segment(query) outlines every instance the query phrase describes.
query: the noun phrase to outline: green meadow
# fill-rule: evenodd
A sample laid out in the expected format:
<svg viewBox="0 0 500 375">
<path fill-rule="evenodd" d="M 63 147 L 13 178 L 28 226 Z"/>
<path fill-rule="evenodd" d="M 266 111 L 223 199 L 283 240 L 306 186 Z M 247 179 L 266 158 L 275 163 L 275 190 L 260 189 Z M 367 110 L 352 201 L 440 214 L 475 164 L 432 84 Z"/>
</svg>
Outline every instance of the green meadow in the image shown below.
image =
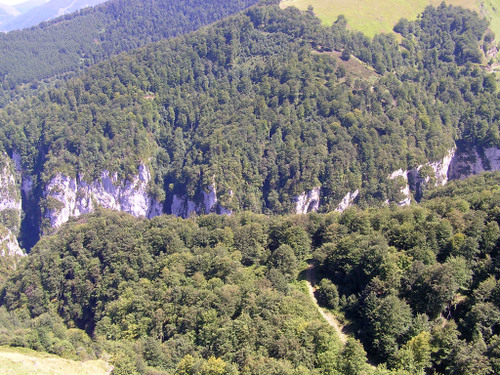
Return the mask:
<svg viewBox="0 0 500 375">
<path fill-rule="evenodd" d="M 112 370 L 112 366 L 102 360 L 92 360 L 83 362 L 65 359 L 57 356 L 21 348 L 0 347 L 0 373 L 4 375 L 30 375 L 34 374 L 41 375 L 101 375 L 110 374 Z"/>
<path fill-rule="evenodd" d="M 394 25 L 398 22 L 400 18 L 414 19 L 429 5 L 438 6 L 443 0 L 326 0 L 282 0 L 281 5 L 283 8 L 289 6 L 295 6 L 302 10 L 306 10 L 309 5 L 313 6 L 314 12 L 325 24 L 332 24 L 336 19 L 338 15 L 342 14 L 347 18 L 349 26 L 353 29 L 358 30 L 371 37 L 378 33 L 386 33 L 391 32 Z M 496 35 L 500 35 L 500 0 L 449 0 L 445 3 L 474 10 L 490 20 L 490 27 Z"/>
</svg>

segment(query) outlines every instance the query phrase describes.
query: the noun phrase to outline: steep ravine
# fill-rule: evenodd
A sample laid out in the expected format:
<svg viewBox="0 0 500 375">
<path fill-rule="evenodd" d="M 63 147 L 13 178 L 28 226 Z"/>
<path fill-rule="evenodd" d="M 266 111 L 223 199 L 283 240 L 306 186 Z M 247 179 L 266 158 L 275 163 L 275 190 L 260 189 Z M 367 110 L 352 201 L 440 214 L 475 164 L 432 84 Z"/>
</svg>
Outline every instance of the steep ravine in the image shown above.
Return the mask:
<svg viewBox="0 0 500 375">
<path fill-rule="evenodd" d="M 10 156 L 3 154 L 0 167 L 0 223 L 7 231 L 3 241 L 13 253 L 22 253 L 17 241 L 13 240 L 32 236 L 35 241 L 38 237 L 38 229 L 34 229 L 33 225 L 40 225 L 40 233 L 45 234 L 60 226 L 72 217 L 77 217 L 82 214 L 92 212 L 99 207 L 127 212 L 137 217 L 151 218 L 166 213 L 186 218 L 193 214 L 231 214 L 232 211 L 222 206 L 217 195 L 216 176 L 212 176 L 212 184 L 200 190 L 197 196 L 193 197 L 178 193 L 169 195 L 166 201 L 160 202 L 149 193 L 153 173 L 148 165 L 140 164 L 137 168 L 138 173 L 124 180 L 118 178 L 118 174 L 103 169 L 99 178 L 89 182 L 82 174 L 71 177 L 58 172 L 45 185 L 33 184 L 37 179 L 22 169 L 19 155 L 15 152 Z M 400 169 L 388 175 L 388 180 L 394 180 L 399 189 L 396 204 L 407 205 L 413 200 L 419 200 L 426 186 L 444 185 L 450 179 L 461 179 L 486 171 L 500 171 L 500 149 L 495 147 L 489 148 L 467 148 L 460 146 L 450 149 L 441 160 L 432 161 L 409 170 Z M 303 214 L 321 209 L 322 190 L 320 185 L 293 198 L 296 213 Z M 338 203 L 336 210 L 341 212 L 353 205 L 362 193 L 360 189 L 348 192 Z M 22 218 L 32 224 L 21 228 Z"/>
</svg>

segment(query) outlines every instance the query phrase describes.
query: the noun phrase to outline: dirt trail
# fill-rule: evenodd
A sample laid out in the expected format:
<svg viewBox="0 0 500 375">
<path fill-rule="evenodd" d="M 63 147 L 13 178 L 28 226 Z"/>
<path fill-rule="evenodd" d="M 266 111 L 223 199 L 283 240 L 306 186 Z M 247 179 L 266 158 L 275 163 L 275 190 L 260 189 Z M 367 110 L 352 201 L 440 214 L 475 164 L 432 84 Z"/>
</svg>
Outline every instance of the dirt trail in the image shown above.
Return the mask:
<svg viewBox="0 0 500 375">
<path fill-rule="evenodd" d="M 314 269 L 315 265 L 310 264 L 307 270 L 306 275 L 307 281 L 306 279 L 309 294 L 312 300 L 318 311 L 321 315 L 328 323 L 331 326 L 335 329 L 338 334 L 339 338 L 344 345 L 347 341 L 348 337 L 343 331 L 343 328 L 336 318 L 330 313 L 323 310 L 319 305 L 314 293 L 315 293 L 315 287 L 312 286 L 316 284 Z"/>
</svg>

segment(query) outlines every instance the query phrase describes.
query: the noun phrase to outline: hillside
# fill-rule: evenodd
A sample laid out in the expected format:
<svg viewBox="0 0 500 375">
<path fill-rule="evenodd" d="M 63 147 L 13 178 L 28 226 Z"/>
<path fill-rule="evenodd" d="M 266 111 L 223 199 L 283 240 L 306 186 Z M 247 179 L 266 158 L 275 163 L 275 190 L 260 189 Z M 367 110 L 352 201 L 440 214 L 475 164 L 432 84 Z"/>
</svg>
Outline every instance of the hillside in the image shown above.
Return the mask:
<svg viewBox="0 0 500 375">
<path fill-rule="evenodd" d="M 186 220 L 165 215 L 151 220 L 139 219 L 126 214 L 103 210 L 66 223 L 55 235 L 43 237 L 19 268 L 5 284 L 0 302 L 0 338 L 3 343 L 56 353 L 68 357 L 94 357 L 106 351 L 117 374 L 324 374 L 411 375 L 440 373 L 446 375 L 495 374 L 499 372 L 500 290 L 499 275 L 500 215 L 500 176 L 498 172 L 456 182 L 437 190 L 420 204 L 407 207 L 351 208 L 341 213 L 275 216 L 245 213 L 228 216 L 206 215 Z M 306 260 L 312 258 L 319 270 L 317 296 L 324 308 L 348 323 L 349 336 L 344 344 L 335 331 L 319 313 L 305 287 Z M 368 366 L 366 351 L 373 363 L 381 366 Z"/>
<path fill-rule="evenodd" d="M 23 197 L 24 216 L 21 232 L 33 236 L 38 230 L 47 233 L 73 216 L 93 211 L 98 204 L 148 218 L 167 212 L 185 217 L 195 213 L 248 211 L 274 213 L 343 210 L 355 201 L 361 206 L 385 204 L 392 201 L 404 204 L 420 197 L 423 189 L 485 170 L 498 170 L 499 108 L 495 77 L 478 68 L 486 23 L 467 11 L 456 8 L 429 8 L 418 22 L 399 24 L 403 39 L 403 47 L 390 35 L 377 37 L 372 40 L 347 30 L 344 18 L 328 29 L 315 18 L 292 8 L 282 10 L 274 6 L 259 6 L 191 35 L 151 45 L 96 66 L 78 78 L 0 110 L 1 142 L 11 160 L 14 177 L 4 176 L 5 181 L 18 181 L 11 189 Z M 467 28 L 453 28 L 455 17 L 467 23 Z"/>
<path fill-rule="evenodd" d="M 34 358 L 40 369 L 50 371 L 42 357 L 24 349 L 57 355 L 48 362 L 80 369 L 91 363 L 116 375 L 462 375 L 500 374 L 500 97 L 495 75 L 485 69 L 484 53 L 496 46 L 486 21 L 470 10 L 449 6 L 427 7 L 417 18 L 397 21 L 391 33 L 368 36 L 350 28 L 345 16 L 326 26 L 314 14 L 291 7 L 281 8 L 276 1 L 219 3 L 216 18 L 240 6 L 245 10 L 203 27 L 213 2 L 189 0 L 178 2 L 116 0 L 13 35 L 34 36 L 21 50 L 33 48 L 45 30 L 55 39 L 54 28 L 73 36 L 90 20 L 106 40 L 91 39 L 96 48 L 84 63 L 90 66 L 46 85 L 34 81 L 22 87 L 4 78 L 4 91 L 18 97 L 0 107 L 0 255 L 0 344 L 14 348 L 0 351 L 0 367 L 4 356 L 21 360 L 6 365 L 18 372 Z M 109 8 L 124 17 L 110 21 L 96 11 Z M 24 73 L 51 71 L 26 65 Z M 77 40 L 67 50 L 82 53 Z"/>
<path fill-rule="evenodd" d="M 20 84 L 40 80 L 83 68 L 121 52 L 129 50 L 145 44 L 189 32 L 241 10 L 257 2 L 256 0 L 222 1 L 204 0 L 161 1 L 145 0 L 112 0 L 98 6 L 73 13 L 25 30 L 6 33 L 0 33 L 0 84 L 6 97 L 13 95 L 10 91 Z"/>
<path fill-rule="evenodd" d="M 315 14 L 326 24 L 331 25 L 337 18 L 341 14 L 346 17 L 351 28 L 362 32 L 366 35 L 372 37 L 379 33 L 386 33 L 391 32 L 395 24 L 402 18 L 413 20 L 429 5 L 437 6 L 441 4 L 443 0 L 408 0 L 404 1 L 396 0 L 384 0 L 380 1 L 364 0 L 347 1 L 337 0 L 282 0 L 279 5 L 282 7 L 294 6 L 302 10 L 307 10 L 309 6 L 312 6 Z M 447 0 L 446 3 L 450 5 L 459 6 L 475 11 L 490 21 L 490 27 L 495 34 L 500 36 L 500 2 L 497 0 Z"/>
</svg>

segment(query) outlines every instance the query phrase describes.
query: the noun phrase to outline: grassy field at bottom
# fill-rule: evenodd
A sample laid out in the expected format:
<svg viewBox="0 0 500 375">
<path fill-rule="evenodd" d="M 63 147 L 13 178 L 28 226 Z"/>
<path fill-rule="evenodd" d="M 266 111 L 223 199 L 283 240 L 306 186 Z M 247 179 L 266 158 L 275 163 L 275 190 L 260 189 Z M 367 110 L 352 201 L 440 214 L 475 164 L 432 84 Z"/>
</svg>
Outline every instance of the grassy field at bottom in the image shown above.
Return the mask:
<svg viewBox="0 0 500 375">
<path fill-rule="evenodd" d="M 57 356 L 38 352 L 23 348 L 0 347 L 0 374 L 7 375 L 43 375 L 47 374 L 56 375 L 65 375 L 69 374 L 80 375 L 100 375 L 109 374 L 112 369 L 111 365 L 102 360 L 94 360 L 83 362 L 65 359 Z"/>
</svg>

